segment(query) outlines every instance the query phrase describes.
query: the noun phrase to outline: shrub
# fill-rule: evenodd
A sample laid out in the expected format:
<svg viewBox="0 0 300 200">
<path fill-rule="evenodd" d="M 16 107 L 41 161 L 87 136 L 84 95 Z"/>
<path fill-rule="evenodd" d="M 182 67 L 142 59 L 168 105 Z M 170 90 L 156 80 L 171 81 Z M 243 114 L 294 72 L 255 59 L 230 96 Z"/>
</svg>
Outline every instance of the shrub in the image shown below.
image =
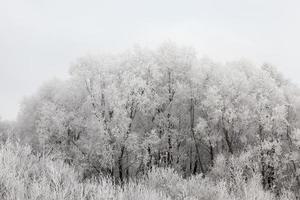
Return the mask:
<svg viewBox="0 0 300 200">
<path fill-rule="evenodd" d="M 242 174 L 238 171 L 233 171 L 239 184 L 230 184 L 225 176 L 218 179 L 211 175 L 204 178 L 201 174 L 185 179 L 173 169 L 167 168 L 153 168 L 143 179 L 137 180 L 132 180 L 122 185 L 117 185 L 110 179 L 103 176 L 93 180 L 80 181 L 80 177 L 76 171 L 70 166 L 58 160 L 54 160 L 46 157 L 40 157 L 31 153 L 30 147 L 26 146 L 22 146 L 17 143 L 8 142 L 0 147 L 0 199 L 7 200 L 109 200 L 201 200 L 275 200 L 274 195 L 263 190 L 259 175 L 254 175 L 248 180 L 241 178 Z M 291 200 L 295 199 L 293 195 L 287 191 L 284 191 L 281 200 Z M 216 169 L 212 172 L 221 172 Z M 220 162 L 217 166 L 221 167 Z"/>
</svg>

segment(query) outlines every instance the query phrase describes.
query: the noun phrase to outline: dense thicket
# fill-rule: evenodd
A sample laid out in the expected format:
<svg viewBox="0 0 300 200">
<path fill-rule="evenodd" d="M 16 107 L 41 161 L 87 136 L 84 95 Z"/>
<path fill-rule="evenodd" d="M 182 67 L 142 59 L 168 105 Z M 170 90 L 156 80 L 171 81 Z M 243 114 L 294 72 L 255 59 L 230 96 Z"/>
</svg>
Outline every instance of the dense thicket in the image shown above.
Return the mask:
<svg viewBox="0 0 300 200">
<path fill-rule="evenodd" d="M 10 141 L 0 146 L 0 186 L 0 198 L 3 200 L 169 200 L 173 199 L 184 200 L 235 200 L 276 200 L 275 196 L 269 192 L 263 190 L 257 175 L 246 182 L 242 177 L 237 174 L 235 178 L 240 185 L 233 185 L 223 180 L 214 180 L 197 175 L 184 179 L 177 173 L 171 169 L 154 168 L 138 180 L 132 180 L 122 185 L 115 184 L 110 178 L 103 176 L 99 176 L 95 179 L 82 181 L 79 173 L 72 167 L 60 160 L 56 160 L 51 156 L 37 156 L 33 154 L 31 148 L 27 146 L 23 146 Z M 294 199 L 291 193 L 284 191 L 281 197 L 282 200 L 289 200 Z"/>
<path fill-rule="evenodd" d="M 299 132 L 297 128 L 300 91 L 282 76 L 275 68 L 268 64 L 258 67 L 243 61 L 220 64 L 207 59 L 199 59 L 192 48 L 180 48 L 170 44 L 166 44 L 155 50 L 148 50 L 137 48 L 121 54 L 90 56 L 83 57 L 71 66 L 69 79 L 65 81 L 54 80 L 47 83 L 33 96 L 24 101 L 16 125 L 16 132 L 21 142 L 30 144 L 36 155 L 40 154 L 62 160 L 79 172 L 82 180 L 105 175 L 122 184 L 132 178 L 143 177 L 151 168 L 164 167 L 172 168 L 185 178 L 198 174 L 217 180 L 225 179 L 228 184 L 239 184 L 235 178 L 238 172 L 245 182 L 259 175 L 263 189 L 272 191 L 274 195 L 279 195 L 288 190 L 297 195 L 300 188 L 299 165 Z"/>
</svg>

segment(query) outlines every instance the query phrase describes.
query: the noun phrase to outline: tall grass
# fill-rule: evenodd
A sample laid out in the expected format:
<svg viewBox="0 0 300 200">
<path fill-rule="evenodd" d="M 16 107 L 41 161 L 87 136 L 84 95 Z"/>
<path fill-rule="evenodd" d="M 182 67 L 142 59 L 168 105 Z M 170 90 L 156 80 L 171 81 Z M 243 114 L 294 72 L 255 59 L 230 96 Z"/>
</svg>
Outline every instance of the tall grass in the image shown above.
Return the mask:
<svg viewBox="0 0 300 200">
<path fill-rule="evenodd" d="M 78 173 L 70 166 L 60 161 L 51 159 L 50 157 L 40 157 L 32 154 L 30 147 L 18 145 L 17 143 L 8 142 L 0 146 L 0 199 L 7 200 L 169 200 L 173 199 L 188 200 L 195 200 L 197 199 L 210 200 L 272 200 L 276 198 L 270 193 L 263 190 L 258 175 L 249 180 L 239 183 L 237 191 L 229 187 L 237 187 L 228 184 L 225 180 L 220 179 L 217 181 L 207 177 L 205 178 L 201 175 L 193 176 L 187 179 L 183 179 L 180 175 L 171 169 L 154 168 L 143 178 L 139 180 L 131 181 L 121 186 L 114 184 L 109 178 L 101 177 L 96 180 L 91 180 L 82 182 Z M 292 195 L 286 193 L 280 198 L 285 199 L 293 199 Z"/>
</svg>

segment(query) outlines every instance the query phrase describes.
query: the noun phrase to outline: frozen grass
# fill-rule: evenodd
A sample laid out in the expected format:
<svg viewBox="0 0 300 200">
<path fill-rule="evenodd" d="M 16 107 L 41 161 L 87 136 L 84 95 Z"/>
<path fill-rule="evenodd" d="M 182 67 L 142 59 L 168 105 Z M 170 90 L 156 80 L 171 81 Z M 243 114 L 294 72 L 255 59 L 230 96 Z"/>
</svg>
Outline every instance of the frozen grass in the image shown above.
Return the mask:
<svg viewBox="0 0 300 200">
<path fill-rule="evenodd" d="M 80 182 L 78 174 L 69 166 L 59 161 L 53 161 L 49 158 L 40 158 L 31 154 L 30 148 L 9 142 L 0 147 L 0 199 L 7 200 L 144 200 L 167 200 L 171 199 L 190 200 L 202 199 L 207 200 L 268 200 L 275 199 L 273 195 L 263 190 L 260 183 L 259 177 L 255 177 L 246 182 L 240 182 L 237 189 L 229 188 L 228 184 L 225 180 L 219 179 L 218 181 L 214 181 L 208 177 L 204 178 L 200 175 L 194 176 L 188 179 L 184 179 L 172 169 L 167 169 L 155 168 L 151 171 L 141 180 L 128 182 L 122 187 L 114 184 L 110 179 L 102 177 L 96 181 L 91 181 Z M 286 194 L 281 198 L 285 200 L 293 199 L 291 195 Z M 237 187 L 231 185 L 230 187 Z"/>
</svg>

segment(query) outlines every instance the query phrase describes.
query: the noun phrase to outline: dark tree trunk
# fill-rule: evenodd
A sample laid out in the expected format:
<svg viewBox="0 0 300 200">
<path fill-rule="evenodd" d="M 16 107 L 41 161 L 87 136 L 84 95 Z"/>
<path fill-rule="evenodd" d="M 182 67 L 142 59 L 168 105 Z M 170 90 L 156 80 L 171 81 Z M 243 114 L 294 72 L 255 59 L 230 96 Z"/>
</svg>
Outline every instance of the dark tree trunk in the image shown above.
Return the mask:
<svg viewBox="0 0 300 200">
<path fill-rule="evenodd" d="M 147 168 L 150 169 L 152 168 L 152 155 L 150 146 L 148 146 L 147 153 L 148 151 L 149 158 L 146 164 Z"/>
<path fill-rule="evenodd" d="M 200 166 L 199 166 L 202 173 L 204 174 L 204 169 L 201 158 L 198 142 L 196 140 L 194 128 L 194 120 L 195 116 L 193 115 L 195 115 L 194 110 L 194 102 L 193 98 L 191 98 L 190 111 L 190 130 L 192 135 L 192 139 L 193 138 L 196 151 L 197 158 Z"/>
<path fill-rule="evenodd" d="M 193 175 L 197 174 L 197 167 L 198 169 L 197 163 L 198 163 L 196 158 L 194 166 L 193 171 L 193 173 L 192 171 Z"/>
<path fill-rule="evenodd" d="M 228 131 L 223 125 L 223 130 L 225 138 L 225 141 L 227 145 L 229 153 L 232 154 L 233 154 L 233 149 L 231 141 L 229 135 Z"/>
<path fill-rule="evenodd" d="M 172 164 L 172 159 L 173 161 L 172 156 L 172 146 L 171 139 L 171 135 L 168 135 L 168 145 L 167 160 L 167 166 L 171 166 Z"/>
<path fill-rule="evenodd" d="M 126 175 L 126 179 L 128 183 L 129 180 L 129 174 L 130 176 L 129 171 L 130 167 L 129 158 L 129 153 L 127 150 L 126 157 L 126 164 L 127 166 L 125 171 Z"/>
<path fill-rule="evenodd" d="M 211 167 L 215 166 L 214 165 L 214 150 L 212 145 L 211 142 L 209 142 L 210 156 L 211 163 Z"/>
<path fill-rule="evenodd" d="M 124 145 L 121 149 L 121 153 L 118 160 L 118 164 L 119 176 L 119 180 L 122 185 L 124 180 L 123 175 L 123 166 L 122 161 L 123 163 L 123 157 L 125 149 L 125 147 Z"/>
</svg>

